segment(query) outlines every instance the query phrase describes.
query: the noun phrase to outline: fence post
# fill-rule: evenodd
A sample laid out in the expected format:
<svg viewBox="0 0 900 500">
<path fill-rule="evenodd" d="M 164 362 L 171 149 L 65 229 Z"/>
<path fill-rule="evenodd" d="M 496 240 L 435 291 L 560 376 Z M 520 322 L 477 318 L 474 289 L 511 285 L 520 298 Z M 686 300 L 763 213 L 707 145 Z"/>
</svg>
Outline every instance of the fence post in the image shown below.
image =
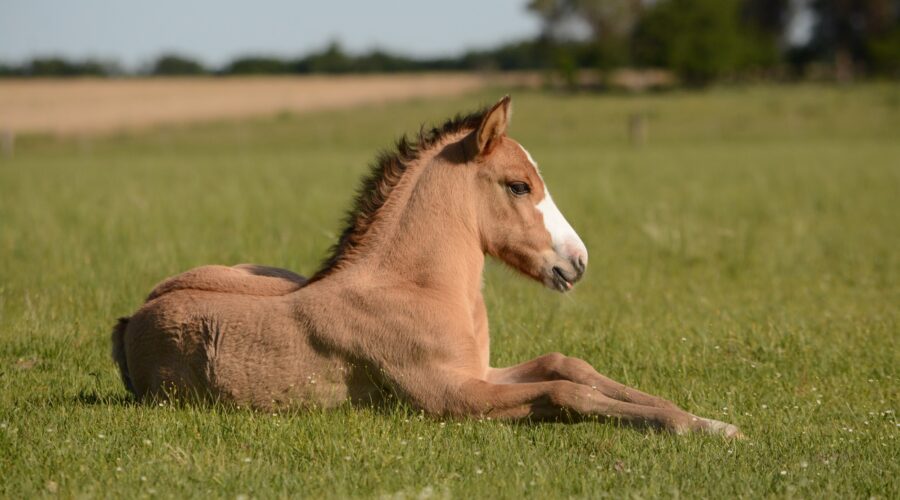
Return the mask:
<svg viewBox="0 0 900 500">
<path fill-rule="evenodd" d="M 3 157 L 10 158 L 14 156 L 15 144 L 15 132 L 10 129 L 4 129 L 0 135 L 0 153 Z"/>
<path fill-rule="evenodd" d="M 646 117 L 644 113 L 640 112 L 634 112 L 629 115 L 628 122 L 628 134 L 630 143 L 634 146 L 639 147 L 645 145 L 647 138 L 647 132 Z"/>
</svg>

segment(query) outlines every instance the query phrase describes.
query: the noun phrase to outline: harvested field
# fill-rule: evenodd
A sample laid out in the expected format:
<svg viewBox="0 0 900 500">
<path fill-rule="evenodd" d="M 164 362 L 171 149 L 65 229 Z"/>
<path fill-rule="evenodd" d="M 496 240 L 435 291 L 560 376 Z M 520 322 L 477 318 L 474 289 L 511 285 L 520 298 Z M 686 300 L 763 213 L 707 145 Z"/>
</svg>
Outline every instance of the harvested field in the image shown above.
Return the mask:
<svg viewBox="0 0 900 500">
<path fill-rule="evenodd" d="M 491 84 L 527 83 L 535 78 L 525 75 L 486 75 L 470 73 L 442 73 L 405 75 L 271 77 L 112 79 L 37 79 L 0 81 L 0 132 L 70 135 L 103 133 L 124 129 L 140 129 L 168 123 L 185 123 L 251 117 L 288 111 L 299 112 L 350 107 L 362 104 L 381 103 L 412 98 L 459 95 Z"/>
</svg>

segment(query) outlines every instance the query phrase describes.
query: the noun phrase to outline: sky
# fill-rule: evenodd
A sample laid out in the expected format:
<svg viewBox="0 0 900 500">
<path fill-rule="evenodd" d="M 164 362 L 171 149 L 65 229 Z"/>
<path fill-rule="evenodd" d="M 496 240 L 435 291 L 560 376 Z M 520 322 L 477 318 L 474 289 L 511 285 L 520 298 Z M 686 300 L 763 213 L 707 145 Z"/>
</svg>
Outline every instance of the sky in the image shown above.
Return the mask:
<svg viewBox="0 0 900 500">
<path fill-rule="evenodd" d="M 238 56 L 254 54 L 293 57 L 318 49 L 337 39 L 348 52 L 362 52 L 375 47 L 410 56 L 453 56 L 472 48 L 486 48 L 535 35 L 539 29 L 538 19 L 525 10 L 526 0 L 323 0 L 315 2 L 300 0 L 0 0 L 0 61 L 17 64 L 35 56 L 57 55 L 72 58 L 92 57 L 115 60 L 132 69 L 147 64 L 163 52 L 176 52 L 197 58 L 209 65 L 221 65 Z"/>
</svg>

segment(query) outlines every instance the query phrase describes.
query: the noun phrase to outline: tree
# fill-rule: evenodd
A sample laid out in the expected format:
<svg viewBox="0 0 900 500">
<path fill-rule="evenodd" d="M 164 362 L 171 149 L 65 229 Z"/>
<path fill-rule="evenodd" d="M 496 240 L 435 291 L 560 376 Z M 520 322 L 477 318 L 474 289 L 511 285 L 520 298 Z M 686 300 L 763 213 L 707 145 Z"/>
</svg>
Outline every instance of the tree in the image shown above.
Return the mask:
<svg viewBox="0 0 900 500">
<path fill-rule="evenodd" d="M 58 57 L 39 57 L 32 60 L 18 72 L 24 76 L 45 77 L 67 77 L 90 76 L 108 76 L 119 72 L 115 64 L 89 59 L 81 61 L 71 61 Z"/>
<path fill-rule="evenodd" d="M 256 56 L 249 56 L 236 59 L 230 63 L 224 68 L 223 73 L 228 74 L 236 75 L 245 74 L 280 74 L 289 73 L 291 69 L 290 65 L 280 59 L 272 57 Z"/>
<path fill-rule="evenodd" d="M 837 78 L 842 81 L 853 77 L 859 66 L 868 67 L 873 70 L 896 68 L 896 60 L 892 60 L 893 56 L 900 53 L 897 31 L 900 20 L 900 4 L 895 0 L 815 0 L 812 5 L 818 19 L 811 43 L 812 52 L 821 58 L 832 60 Z"/>
<path fill-rule="evenodd" d="M 541 39 L 547 46 L 556 67 L 570 83 L 574 83 L 575 70 L 582 66 L 587 65 L 605 70 L 631 62 L 630 38 L 643 9 L 643 2 L 639 0 L 532 0 L 527 8 L 539 16 L 543 23 Z"/>
<path fill-rule="evenodd" d="M 339 42 L 333 40 L 322 52 L 311 54 L 294 64 L 296 68 L 301 68 L 309 72 L 318 73 L 347 73 L 353 71 L 351 58 L 344 52 Z"/>
<path fill-rule="evenodd" d="M 740 21 L 745 41 L 745 48 L 742 66 L 753 66 L 767 68 L 779 65 L 789 49 L 787 37 L 787 32 L 790 22 L 791 0 L 742 0 L 739 9 Z"/>
<path fill-rule="evenodd" d="M 14 77 L 23 76 L 23 72 L 21 68 L 17 66 L 0 63 L 0 77 Z"/>
<path fill-rule="evenodd" d="M 774 39 L 760 36 L 741 23 L 740 9 L 741 5 L 737 0 L 661 0 L 646 12 L 637 26 L 634 37 L 635 60 L 642 65 L 666 67 L 673 70 L 688 84 L 705 84 L 713 80 L 756 65 L 771 64 L 776 58 Z"/>
<path fill-rule="evenodd" d="M 150 73 L 154 75 L 167 76 L 182 76 L 199 75 L 208 73 L 202 64 L 192 59 L 176 54 L 166 54 L 159 57 L 152 66 Z"/>
<path fill-rule="evenodd" d="M 900 77 L 900 26 L 895 26 L 894 28 L 878 36 L 873 37 L 868 41 L 867 45 L 870 67 L 873 73 L 896 77 Z"/>
<path fill-rule="evenodd" d="M 577 31 L 577 25 L 572 23 L 573 17 L 582 20 L 590 32 L 591 37 L 596 40 L 627 39 L 639 18 L 643 8 L 643 2 L 639 0 L 532 0 L 527 8 L 538 15 L 544 23 L 543 34 L 550 38 L 568 38 L 566 31 L 567 27 Z M 577 39 L 579 34 L 574 34 Z"/>
</svg>

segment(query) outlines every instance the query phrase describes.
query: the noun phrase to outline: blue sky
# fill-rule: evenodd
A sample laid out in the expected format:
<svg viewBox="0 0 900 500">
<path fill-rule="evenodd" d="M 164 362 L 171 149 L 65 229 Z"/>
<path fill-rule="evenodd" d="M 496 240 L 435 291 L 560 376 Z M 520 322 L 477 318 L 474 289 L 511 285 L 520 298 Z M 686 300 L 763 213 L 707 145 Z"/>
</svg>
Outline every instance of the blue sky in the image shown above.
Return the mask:
<svg viewBox="0 0 900 500">
<path fill-rule="evenodd" d="M 324 46 L 331 40 L 339 40 L 349 52 L 357 52 L 376 47 L 415 56 L 455 55 L 469 48 L 489 47 L 502 42 L 533 36 L 539 29 L 539 21 L 525 10 L 526 0 L 454 0 L 450 1 L 380 0 L 331 0 L 319 1 L 259 0 L 255 1 L 207 0 L 0 0 L 0 61 L 19 62 L 37 55 L 60 55 L 73 58 L 94 57 L 115 59 L 132 68 L 148 62 L 164 51 L 175 51 L 199 58 L 208 64 L 219 65 L 238 55 L 257 54 L 296 56 Z"/>
</svg>

